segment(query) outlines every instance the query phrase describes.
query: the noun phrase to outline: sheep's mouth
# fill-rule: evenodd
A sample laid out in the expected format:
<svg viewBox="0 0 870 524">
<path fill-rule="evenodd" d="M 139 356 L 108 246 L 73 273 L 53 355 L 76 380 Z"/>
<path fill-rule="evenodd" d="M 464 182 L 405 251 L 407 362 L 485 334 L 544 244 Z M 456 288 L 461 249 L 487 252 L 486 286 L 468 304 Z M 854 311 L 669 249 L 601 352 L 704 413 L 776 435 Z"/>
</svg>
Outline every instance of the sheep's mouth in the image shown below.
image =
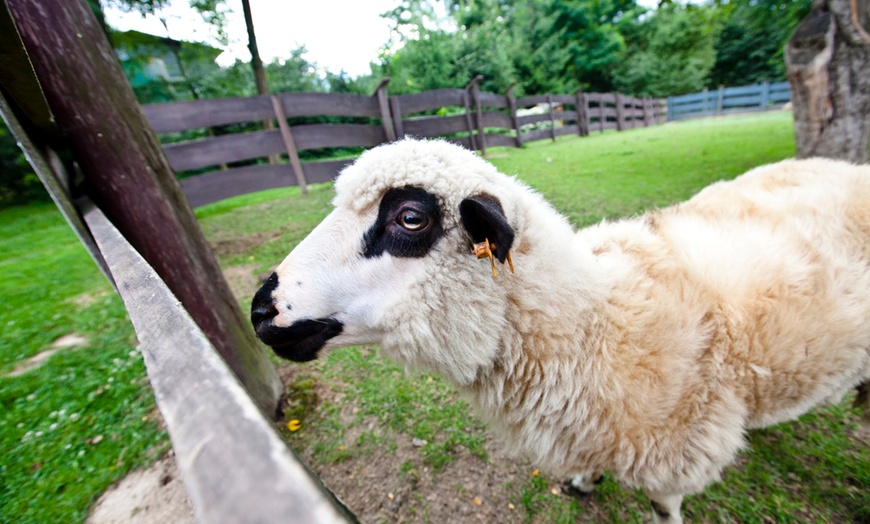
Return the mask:
<svg viewBox="0 0 870 524">
<path fill-rule="evenodd" d="M 260 325 L 257 330 L 257 336 L 266 344 L 270 346 L 277 355 L 283 358 L 297 362 L 306 362 L 316 359 L 319 351 L 328 341 L 341 333 L 343 329 L 343 323 L 333 318 L 325 318 L 312 320 L 300 320 L 288 327 L 268 326 Z"/>
</svg>

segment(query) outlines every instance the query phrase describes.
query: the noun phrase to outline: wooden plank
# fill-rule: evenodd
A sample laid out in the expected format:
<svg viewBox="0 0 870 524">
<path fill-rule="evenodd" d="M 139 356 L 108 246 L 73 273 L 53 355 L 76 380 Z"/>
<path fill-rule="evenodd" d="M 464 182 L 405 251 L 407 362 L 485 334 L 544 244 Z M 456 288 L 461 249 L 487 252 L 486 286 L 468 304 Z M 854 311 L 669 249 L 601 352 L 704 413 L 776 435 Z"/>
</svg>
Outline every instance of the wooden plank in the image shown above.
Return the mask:
<svg viewBox="0 0 870 524">
<path fill-rule="evenodd" d="M 333 181 L 345 167 L 353 163 L 355 159 L 345 159 L 311 162 L 307 162 L 303 164 L 306 175 L 306 179 L 313 183 L 321 183 Z"/>
<path fill-rule="evenodd" d="M 58 2 L 54 0 L 5 0 L 19 32 L 72 161 L 80 166 L 89 194 L 126 238 L 160 274 L 265 412 L 275 412 L 281 385 L 273 367 L 257 342 L 247 314 L 242 313 L 205 239 L 155 135 L 151 131 L 119 63 L 93 11 L 86 2 Z"/>
<path fill-rule="evenodd" d="M 307 124 L 292 127 L 294 139 L 297 147 L 300 151 L 319 148 L 336 147 L 374 147 L 387 141 L 384 130 L 381 126 L 362 124 Z"/>
<path fill-rule="evenodd" d="M 158 133 L 167 133 L 247 122 L 252 122 L 272 118 L 273 114 L 272 106 L 268 95 L 261 95 L 256 97 L 212 99 L 203 99 L 190 101 L 149 104 L 141 106 L 142 111 L 154 131 Z"/>
<path fill-rule="evenodd" d="M 402 112 L 399 116 L 445 107 L 453 106 L 464 107 L 463 97 L 465 93 L 465 89 L 439 89 L 418 93 L 402 95 L 398 95 L 393 97 L 399 101 Z"/>
<path fill-rule="evenodd" d="M 467 131 L 468 127 L 465 114 L 442 117 L 436 116 L 420 117 L 404 120 L 403 125 L 407 133 L 413 136 L 422 137 L 428 137 L 439 136 Z"/>
<path fill-rule="evenodd" d="M 522 126 L 550 120 L 550 116 L 549 113 L 542 113 L 538 114 L 525 115 L 518 117 L 518 123 Z"/>
<path fill-rule="evenodd" d="M 198 522 L 205 523 L 245 522 L 308 523 L 356 522 L 355 518 L 300 461 L 253 402 L 205 336 L 154 270 L 129 244 L 97 208 L 85 211 L 85 219 L 108 263 L 139 339 L 140 348 L 157 402 L 171 439 L 176 458 Z"/>
<path fill-rule="evenodd" d="M 284 152 L 284 144 L 279 130 L 270 130 L 219 136 L 165 145 L 164 150 L 171 166 L 177 172 L 197 169 L 245 160 L 266 157 L 272 154 Z"/>
<path fill-rule="evenodd" d="M 723 103 L 723 108 L 728 108 L 738 106 L 759 106 L 762 99 L 760 92 L 752 95 L 729 97 L 724 98 Z"/>
<path fill-rule="evenodd" d="M 296 146 L 285 115 L 283 111 L 282 103 L 277 95 L 272 95 L 271 99 L 281 134 L 291 165 L 293 173 L 302 194 L 307 194 L 307 185 Z M 274 164 L 277 162 L 269 162 Z"/>
<path fill-rule="evenodd" d="M 540 129 L 524 133 L 523 132 L 522 139 L 523 143 L 527 143 L 535 141 L 543 140 L 551 138 L 550 131 L 549 129 Z"/>
<path fill-rule="evenodd" d="M 474 151 L 472 140 L 473 136 L 469 135 L 462 137 L 449 137 L 445 138 L 446 141 L 460 146 L 472 151 Z"/>
<path fill-rule="evenodd" d="M 510 135 L 494 133 L 486 133 L 486 140 L 488 147 L 515 147 L 515 138 Z"/>
<path fill-rule="evenodd" d="M 377 98 L 364 95 L 340 93 L 327 93 L 310 92 L 306 93 L 283 93 L 279 95 L 281 99 L 286 117 L 315 116 L 377 117 L 382 116 Z"/>
<path fill-rule="evenodd" d="M 482 118 L 483 126 L 496 128 L 511 129 L 513 125 L 510 115 L 502 112 L 484 111 L 482 114 Z"/>
<path fill-rule="evenodd" d="M 578 132 L 578 127 L 575 123 L 574 125 L 566 125 L 555 129 L 554 133 L 556 137 L 570 135 L 576 135 Z"/>
<path fill-rule="evenodd" d="M 547 103 L 548 99 L 547 97 L 551 95 L 542 94 L 542 95 L 527 96 L 517 99 L 517 107 L 530 107 L 538 105 Z"/>
<path fill-rule="evenodd" d="M 236 196 L 272 189 L 295 186 L 297 182 L 293 175 L 291 166 L 287 164 L 255 164 L 248 166 L 214 171 L 181 179 L 181 186 L 191 206 L 197 207 Z M 354 158 L 328 161 L 306 162 L 302 164 L 306 180 L 309 184 L 316 183 L 330 182 L 339 174 L 342 169 L 354 161 Z"/>
<path fill-rule="evenodd" d="M 503 109 L 509 107 L 509 104 L 505 96 L 492 93 L 482 92 L 479 95 L 480 99 L 480 103 L 482 107 L 498 108 Z"/>
<path fill-rule="evenodd" d="M 297 185 L 291 166 L 287 164 L 255 164 L 248 166 L 214 171 L 181 179 L 180 184 L 191 207 L 197 207 L 236 196 L 265 190 Z"/>
</svg>

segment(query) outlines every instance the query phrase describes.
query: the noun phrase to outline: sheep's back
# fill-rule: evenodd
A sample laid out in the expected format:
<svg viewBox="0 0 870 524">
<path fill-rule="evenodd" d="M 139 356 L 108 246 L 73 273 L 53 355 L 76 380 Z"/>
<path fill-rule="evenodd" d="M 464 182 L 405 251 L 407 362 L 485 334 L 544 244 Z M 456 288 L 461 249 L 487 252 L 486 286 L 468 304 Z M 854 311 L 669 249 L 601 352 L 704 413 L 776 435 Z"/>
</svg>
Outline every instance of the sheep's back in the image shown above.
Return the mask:
<svg viewBox="0 0 870 524">
<path fill-rule="evenodd" d="M 713 185 L 683 205 L 664 212 L 658 221 L 659 233 L 693 279 L 709 290 L 718 304 L 707 318 L 714 328 L 714 344 L 722 345 L 722 358 L 731 383 L 748 405 L 748 426 L 763 426 L 792 418 L 823 401 L 836 399 L 870 375 L 870 184 L 870 168 L 817 159 L 809 161 L 788 161 L 756 169 L 733 181 Z"/>
</svg>

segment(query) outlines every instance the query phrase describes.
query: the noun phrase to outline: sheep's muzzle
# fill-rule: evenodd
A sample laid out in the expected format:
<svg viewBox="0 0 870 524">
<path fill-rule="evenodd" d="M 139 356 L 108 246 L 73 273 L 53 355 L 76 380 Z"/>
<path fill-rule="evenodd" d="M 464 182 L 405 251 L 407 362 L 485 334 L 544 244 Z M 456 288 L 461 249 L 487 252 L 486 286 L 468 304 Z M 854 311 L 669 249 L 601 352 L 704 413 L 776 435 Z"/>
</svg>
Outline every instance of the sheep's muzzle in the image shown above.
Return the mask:
<svg viewBox="0 0 870 524">
<path fill-rule="evenodd" d="M 299 362 L 314 360 L 320 350 L 328 340 L 340 334 L 344 327 L 343 323 L 334 318 L 308 319 L 299 320 L 288 326 L 278 326 L 273 323 L 278 314 L 278 310 L 273 301 L 272 292 L 277 285 L 277 277 L 274 273 L 264 284 L 256 294 L 252 302 L 251 315 L 251 320 L 258 338 L 273 349 L 277 355 L 283 358 Z"/>
</svg>

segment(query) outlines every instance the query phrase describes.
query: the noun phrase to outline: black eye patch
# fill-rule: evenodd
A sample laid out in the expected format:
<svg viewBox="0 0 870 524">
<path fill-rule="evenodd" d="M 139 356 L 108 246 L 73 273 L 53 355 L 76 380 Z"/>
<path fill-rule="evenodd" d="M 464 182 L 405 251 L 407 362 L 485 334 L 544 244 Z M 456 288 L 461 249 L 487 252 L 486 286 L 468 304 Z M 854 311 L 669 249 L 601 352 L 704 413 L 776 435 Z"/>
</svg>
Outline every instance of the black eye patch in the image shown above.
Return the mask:
<svg viewBox="0 0 870 524">
<path fill-rule="evenodd" d="M 396 257 L 420 258 L 427 254 L 443 233 L 440 208 L 434 195 L 415 186 L 389 190 L 380 201 L 378 216 L 375 222 L 363 236 L 363 255 L 367 258 L 377 257 L 385 252 Z"/>
</svg>

